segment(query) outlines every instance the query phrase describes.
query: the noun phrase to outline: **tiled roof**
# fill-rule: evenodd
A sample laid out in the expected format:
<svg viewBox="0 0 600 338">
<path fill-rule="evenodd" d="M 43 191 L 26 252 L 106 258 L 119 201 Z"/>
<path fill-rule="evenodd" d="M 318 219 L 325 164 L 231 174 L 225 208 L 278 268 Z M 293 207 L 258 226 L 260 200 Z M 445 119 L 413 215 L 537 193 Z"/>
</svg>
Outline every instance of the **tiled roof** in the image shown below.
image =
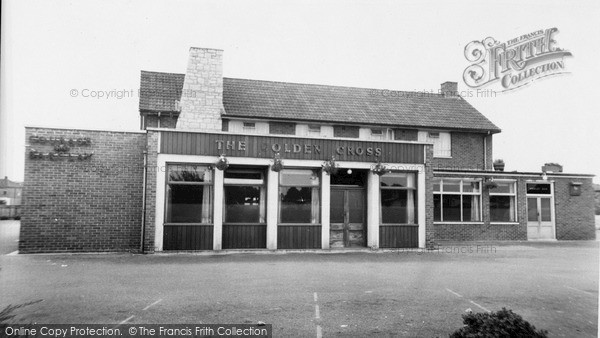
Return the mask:
<svg viewBox="0 0 600 338">
<path fill-rule="evenodd" d="M 346 123 L 411 127 L 455 129 L 498 132 L 501 130 L 461 97 L 444 97 L 444 95 L 413 92 L 395 92 L 387 96 L 380 90 L 361 88 L 278 82 L 228 78 L 223 78 L 223 103 L 225 110 L 224 116 L 304 121 L 316 121 L 332 123 Z M 142 87 L 154 88 L 165 87 L 168 83 L 170 88 L 180 83 L 179 96 L 183 85 L 184 74 L 174 74 L 142 72 Z M 157 99 L 162 102 L 173 102 L 179 99 L 174 90 L 154 91 L 159 99 L 144 97 L 152 92 L 141 90 L 140 108 L 157 111 L 160 106 L 154 103 Z M 161 81 L 156 85 L 150 85 L 150 81 Z"/>
<path fill-rule="evenodd" d="M 139 108 L 140 112 L 178 112 L 176 101 L 180 101 L 185 74 L 163 73 L 157 72 L 141 71 L 140 95 Z"/>
<path fill-rule="evenodd" d="M 23 183 L 19 182 L 12 181 L 5 177 L 4 179 L 0 179 L 0 188 L 4 188 L 2 189 L 9 188 L 22 188 Z"/>
</svg>

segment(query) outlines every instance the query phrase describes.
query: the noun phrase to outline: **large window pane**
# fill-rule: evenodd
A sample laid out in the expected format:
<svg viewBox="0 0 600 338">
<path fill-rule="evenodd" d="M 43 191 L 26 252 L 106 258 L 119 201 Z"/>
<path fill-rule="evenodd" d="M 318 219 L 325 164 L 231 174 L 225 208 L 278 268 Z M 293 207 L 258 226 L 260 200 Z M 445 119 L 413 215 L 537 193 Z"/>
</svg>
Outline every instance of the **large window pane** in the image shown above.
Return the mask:
<svg viewBox="0 0 600 338">
<path fill-rule="evenodd" d="M 414 224 L 415 220 L 416 208 L 414 196 L 414 190 L 402 190 L 386 189 L 381 191 L 382 217 L 382 223 L 385 224 L 393 223 L 408 224 Z"/>
<path fill-rule="evenodd" d="M 461 220 L 461 195 L 443 195 L 443 221 L 447 221 L 460 222 Z M 445 189 L 445 184 L 444 187 Z"/>
<path fill-rule="evenodd" d="M 263 216 L 265 212 L 261 212 L 261 206 L 265 203 L 261 203 L 261 186 L 224 186 L 225 204 L 225 222 L 230 223 L 260 223 L 264 222 Z"/>
<path fill-rule="evenodd" d="M 514 196 L 490 196 L 490 220 L 493 222 L 514 222 L 515 220 L 514 216 L 515 212 L 514 205 Z"/>
<path fill-rule="evenodd" d="M 315 218 L 315 212 L 314 208 L 318 209 L 319 205 L 318 200 L 320 190 L 307 187 L 280 187 L 280 194 L 281 201 L 280 208 L 280 223 L 318 223 L 318 219 Z"/>
<path fill-rule="evenodd" d="M 173 184 L 167 186 L 167 199 L 166 222 L 169 223 L 212 223 L 212 186 L 206 185 L 179 185 Z"/>
<path fill-rule="evenodd" d="M 538 220 L 537 202 L 537 198 L 527 198 L 528 217 L 528 221 L 531 222 L 537 222 Z"/>
<path fill-rule="evenodd" d="M 546 222 L 550 222 L 551 220 L 551 202 L 550 198 L 540 198 L 541 208 L 541 221 Z"/>
<path fill-rule="evenodd" d="M 463 222 L 473 222 L 481 220 L 479 216 L 480 214 L 480 210 L 479 195 L 463 195 Z"/>
</svg>

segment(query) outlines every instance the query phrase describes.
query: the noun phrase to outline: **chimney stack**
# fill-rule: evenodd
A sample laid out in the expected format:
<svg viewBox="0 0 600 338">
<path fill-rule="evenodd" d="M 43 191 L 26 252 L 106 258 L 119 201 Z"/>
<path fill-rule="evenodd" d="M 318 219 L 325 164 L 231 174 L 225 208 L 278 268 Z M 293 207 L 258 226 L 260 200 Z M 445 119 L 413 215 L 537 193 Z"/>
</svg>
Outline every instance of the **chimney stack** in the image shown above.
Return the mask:
<svg viewBox="0 0 600 338">
<path fill-rule="evenodd" d="M 458 89 L 457 82 L 452 82 L 448 81 L 441 84 L 441 86 L 440 93 L 446 97 L 458 97 Z"/>
<path fill-rule="evenodd" d="M 222 127 L 221 115 L 224 110 L 223 105 L 223 50 L 214 49 L 191 47 L 189 54 L 189 59 L 184 81 L 180 103 L 181 111 L 177 121 L 176 129 L 200 131 L 221 131 Z"/>
</svg>

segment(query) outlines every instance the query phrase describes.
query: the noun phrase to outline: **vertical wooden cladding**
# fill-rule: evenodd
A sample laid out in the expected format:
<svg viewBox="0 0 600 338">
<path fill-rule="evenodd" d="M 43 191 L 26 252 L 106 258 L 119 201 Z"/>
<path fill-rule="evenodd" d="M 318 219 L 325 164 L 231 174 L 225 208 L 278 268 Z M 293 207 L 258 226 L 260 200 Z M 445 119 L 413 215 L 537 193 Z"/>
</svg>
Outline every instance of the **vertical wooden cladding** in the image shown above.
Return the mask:
<svg viewBox="0 0 600 338">
<path fill-rule="evenodd" d="M 164 237 L 163 250 L 213 250 L 213 225 L 164 225 Z"/>
<path fill-rule="evenodd" d="M 379 232 L 380 248 L 418 248 L 418 226 L 380 225 Z"/>
<path fill-rule="evenodd" d="M 292 137 L 255 136 L 251 135 L 201 133 L 187 132 L 161 131 L 161 143 L 160 152 L 167 154 L 199 155 L 218 156 L 224 153 L 228 156 L 243 157 L 272 158 L 277 151 L 283 159 L 320 160 L 326 160 L 334 156 L 340 161 L 375 162 L 380 159 L 382 162 L 424 164 L 423 144 L 326 139 L 315 139 Z"/>
<path fill-rule="evenodd" d="M 262 249 L 266 248 L 266 224 L 223 224 L 223 228 L 222 249 Z"/>
<path fill-rule="evenodd" d="M 321 226 L 307 225 L 279 225 L 277 233 L 277 249 L 321 249 Z"/>
</svg>

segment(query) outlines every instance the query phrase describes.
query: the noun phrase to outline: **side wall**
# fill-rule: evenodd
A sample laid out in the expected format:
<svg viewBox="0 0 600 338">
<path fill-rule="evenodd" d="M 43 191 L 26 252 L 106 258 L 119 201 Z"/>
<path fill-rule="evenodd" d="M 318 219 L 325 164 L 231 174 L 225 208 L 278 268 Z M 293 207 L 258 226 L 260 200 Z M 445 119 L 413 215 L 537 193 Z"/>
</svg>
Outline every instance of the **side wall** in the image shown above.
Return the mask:
<svg viewBox="0 0 600 338">
<path fill-rule="evenodd" d="M 146 134 L 139 133 L 34 128 L 26 128 L 26 148 L 23 196 L 23 212 L 19 248 L 21 253 L 66 252 L 137 251 L 140 249 L 143 166 L 143 153 L 146 143 Z M 33 149 L 41 153 L 55 152 L 54 145 L 49 142 L 40 143 L 31 141 L 32 136 L 61 139 L 88 138 L 92 141 L 90 145 L 70 144 L 68 154 L 94 153 L 89 159 L 67 159 L 31 158 L 29 152 Z"/>
<path fill-rule="evenodd" d="M 595 240 L 594 205 L 592 178 L 549 177 L 548 182 L 554 182 L 554 195 L 556 240 Z M 435 241 L 475 241 L 498 240 L 527 240 L 527 200 L 526 185 L 528 180 L 538 179 L 541 177 L 503 176 L 496 179 L 515 179 L 517 183 L 516 203 L 517 207 L 517 223 L 490 223 L 489 189 L 482 188 L 482 222 L 462 223 L 434 223 Z M 570 196 L 570 188 L 571 182 L 581 182 L 581 196 Z M 436 174 L 435 177 L 470 178 L 485 178 L 465 172 L 465 176 Z M 430 205 L 433 209 L 433 201 Z"/>
<path fill-rule="evenodd" d="M 492 158 L 492 136 L 483 134 L 471 133 L 451 132 L 451 158 L 438 158 L 434 157 L 432 162 L 434 170 L 443 168 L 450 169 L 479 169 L 477 170 L 491 169 Z M 487 168 L 485 162 L 489 162 Z M 487 142 L 486 147 L 483 144 Z M 485 150 L 486 155 L 483 154 Z M 483 141 L 487 138 L 486 142 Z"/>
<path fill-rule="evenodd" d="M 592 177 L 585 179 L 561 179 L 555 181 L 555 187 L 556 229 L 556 236 L 558 240 L 595 240 L 594 196 Z M 575 182 L 582 183 L 581 188 L 581 195 L 577 196 L 571 196 L 570 191 L 571 182 Z"/>
</svg>

